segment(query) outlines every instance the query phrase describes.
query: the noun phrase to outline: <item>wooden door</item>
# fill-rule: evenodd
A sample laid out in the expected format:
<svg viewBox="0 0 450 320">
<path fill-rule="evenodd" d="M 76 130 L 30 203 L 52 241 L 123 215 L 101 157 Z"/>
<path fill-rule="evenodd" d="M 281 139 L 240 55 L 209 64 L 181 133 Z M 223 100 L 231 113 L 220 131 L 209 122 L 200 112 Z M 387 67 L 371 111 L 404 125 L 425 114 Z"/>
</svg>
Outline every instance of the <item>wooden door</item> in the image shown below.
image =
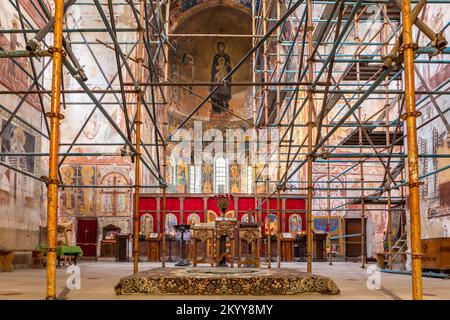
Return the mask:
<svg viewBox="0 0 450 320">
<path fill-rule="evenodd" d="M 97 219 L 84 219 L 82 220 L 78 220 L 77 235 L 77 245 L 81 247 L 83 251 L 83 255 L 89 257 L 95 257 L 97 252 Z"/>
<path fill-rule="evenodd" d="M 361 235 L 355 236 L 350 236 L 355 234 L 361 234 L 361 219 L 356 218 L 354 219 L 345 219 L 345 235 L 352 237 L 345 237 L 345 252 L 346 258 L 355 258 L 360 257 L 361 253 Z M 364 241 L 367 247 L 366 236 Z M 367 249 L 365 250 L 367 253 Z"/>
</svg>

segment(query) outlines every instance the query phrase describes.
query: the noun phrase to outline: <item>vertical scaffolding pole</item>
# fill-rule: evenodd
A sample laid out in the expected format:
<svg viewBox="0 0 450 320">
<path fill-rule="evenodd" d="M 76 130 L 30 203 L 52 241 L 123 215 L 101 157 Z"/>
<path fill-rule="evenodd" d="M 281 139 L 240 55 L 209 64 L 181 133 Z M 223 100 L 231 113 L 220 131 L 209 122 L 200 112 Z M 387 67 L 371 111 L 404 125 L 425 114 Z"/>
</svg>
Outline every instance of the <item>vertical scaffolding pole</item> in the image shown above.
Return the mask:
<svg viewBox="0 0 450 320">
<path fill-rule="evenodd" d="M 331 172 L 330 163 L 328 160 L 327 165 L 327 211 L 328 235 L 327 235 L 329 246 L 329 265 L 332 265 L 332 248 L 331 231 L 330 225 L 331 215 L 331 185 L 330 181 L 331 177 Z M 329 125 L 329 119 L 328 114 L 325 118 L 325 123 Z M 326 129 L 327 135 L 329 131 L 329 129 L 328 125 Z M 327 141 L 326 145 L 330 145 L 329 141 Z"/>
<path fill-rule="evenodd" d="M 307 235 L 307 272 L 311 273 L 312 271 L 312 205 L 312 164 L 313 158 L 312 154 L 313 132 L 313 110 L 314 104 L 312 91 L 308 91 L 308 106 L 307 110 L 308 128 L 308 144 L 307 167 L 307 219 L 306 223 Z M 313 82 L 313 59 L 312 55 L 313 51 L 313 28 L 312 17 L 313 11 L 312 4 L 312 0 L 307 0 L 307 10 L 308 47 L 308 81 Z"/>
<path fill-rule="evenodd" d="M 365 240 L 365 203 L 364 180 L 364 162 L 362 157 L 360 160 L 360 176 L 361 198 L 361 268 L 365 268 L 365 251 L 366 247 Z M 354 20 L 354 37 L 355 43 L 357 43 L 359 48 L 360 39 L 359 34 L 359 22 L 358 15 L 355 15 Z M 360 147 L 358 152 L 363 153 L 362 144 L 363 146 L 363 129 L 360 125 L 358 132 L 358 138 Z M 356 68 L 357 84 L 359 88 L 360 82 L 360 63 L 356 61 Z M 360 122 L 362 117 L 361 105 L 358 109 L 358 116 Z M 359 60 L 359 53 L 354 57 Z"/>
<path fill-rule="evenodd" d="M 168 185 L 167 178 L 167 138 L 169 134 L 168 117 L 168 110 L 167 105 L 164 106 L 163 123 L 164 140 L 163 149 L 163 176 L 164 184 L 163 188 L 162 207 L 162 222 L 163 226 L 162 239 L 162 252 L 161 256 L 162 262 L 162 267 L 165 267 L 166 257 L 166 244 L 165 221 L 167 206 L 167 189 Z M 168 43 L 169 39 L 165 39 L 167 40 L 164 44 L 164 54 L 166 58 L 164 69 L 164 81 L 168 83 L 169 75 L 169 45 Z M 166 1 L 165 22 L 165 31 L 167 36 L 169 35 L 170 19 L 170 1 Z M 164 89 L 164 94 L 167 100 L 168 96 L 168 89 L 167 85 Z"/>
<path fill-rule="evenodd" d="M 136 137 L 135 146 L 136 150 L 135 161 L 135 183 L 134 204 L 133 227 L 134 227 L 133 234 L 133 263 L 134 267 L 133 269 L 134 273 L 138 273 L 139 251 L 139 210 L 140 208 L 139 203 L 141 179 L 140 164 L 141 156 L 140 152 L 141 138 L 141 126 L 142 124 L 141 117 L 142 92 L 139 88 L 139 91 L 136 95 L 137 102 L 135 123 L 136 127 Z M 146 9 L 145 4 L 146 0 L 140 0 L 140 22 L 141 28 L 139 31 L 139 42 L 137 50 L 137 81 L 139 85 L 142 81 L 143 77 L 144 50 L 145 12 Z"/>
<path fill-rule="evenodd" d="M 56 264 L 57 226 L 58 204 L 58 184 L 59 130 L 60 120 L 64 119 L 60 111 L 60 97 L 62 61 L 63 18 L 64 0 L 55 0 L 55 6 L 54 29 L 54 45 L 52 49 L 53 59 L 52 80 L 51 111 L 45 115 L 50 118 L 49 164 L 49 176 L 47 182 L 47 218 L 48 240 L 47 267 L 47 294 L 46 299 L 51 300 L 56 299 Z"/>
<path fill-rule="evenodd" d="M 414 55 L 414 51 L 418 44 L 413 44 L 412 35 L 412 28 L 411 5 L 409 0 L 402 0 L 403 38 L 405 81 L 405 91 L 406 113 L 403 115 L 406 121 L 407 133 L 408 175 L 410 219 L 412 270 L 412 298 L 415 300 L 422 300 L 422 275 L 421 250 L 420 210 L 419 201 L 419 183 L 418 160 L 417 134 L 416 125 L 416 117 L 420 114 L 415 110 Z"/>
<path fill-rule="evenodd" d="M 391 182 L 387 191 L 387 198 L 388 206 L 387 210 L 388 214 L 387 234 L 388 246 L 388 268 L 392 270 L 392 212 L 391 189 Z M 390 117 L 389 116 L 390 108 L 389 97 L 389 93 L 385 93 L 385 111 L 386 115 L 385 119 L 386 123 L 385 127 L 386 135 L 386 145 L 389 146 L 391 142 L 390 141 L 390 130 L 388 125 Z M 388 34 L 388 23 L 386 20 L 386 16 L 384 16 L 384 21 L 383 28 L 382 39 L 384 50 L 385 55 L 389 54 L 388 43 L 387 44 Z M 387 78 L 385 82 L 385 88 L 387 92 L 389 88 L 389 82 Z M 387 6 L 388 5 L 384 4 L 384 11 L 387 12 Z M 387 165 L 387 170 L 391 171 L 390 161 L 388 167 Z M 389 179 L 387 175 L 387 179 Z M 383 245 L 384 248 L 384 242 Z"/>
<path fill-rule="evenodd" d="M 281 225 L 281 216 L 280 189 L 277 184 L 277 222 L 278 220 L 277 227 L 277 268 L 281 268 L 281 234 L 282 230 Z M 278 33 L 277 37 L 276 52 L 276 79 L 280 80 L 279 76 L 281 63 L 280 58 L 280 46 L 282 27 L 279 27 L 277 33 Z M 280 118 L 280 107 L 281 101 L 280 90 L 280 86 L 276 86 L 276 102 L 277 114 Z M 280 155 L 280 149 L 278 145 L 277 159 L 278 163 L 277 174 L 277 181 L 279 182 L 281 177 L 280 172 L 281 168 Z M 280 19 L 281 11 L 281 0 L 277 0 L 276 15 L 278 20 Z M 282 128 L 279 125 L 278 129 Z M 279 121 L 276 122 L 279 124 Z"/>
<path fill-rule="evenodd" d="M 265 84 L 264 89 L 264 110 L 265 114 L 266 136 L 266 159 L 267 163 L 266 168 L 267 168 L 265 188 L 267 199 L 270 195 L 270 189 L 269 191 L 270 183 L 269 184 L 270 176 L 269 177 L 270 170 L 269 147 L 269 136 L 268 132 L 269 116 L 268 104 L 269 86 Z M 263 55 L 264 77 L 264 83 L 269 82 L 269 77 L 268 72 L 269 68 L 268 59 L 268 45 L 266 40 L 263 45 Z M 269 10 L 267 7 L 267 0 L 262 0 L 263 28 L 263 34 L 267 34 L 267 30 L 268 18 Z M 271 268 L 271 236 L 268 232 L 267 237 L 267 252 L 268 268 Z M 266 202 L 266 218 L 267 220 L 270 213 L 270 200 L 268 199 Z M 279 221 L 277 221 L 277 228 L 279 224 Z"/>
</svg>

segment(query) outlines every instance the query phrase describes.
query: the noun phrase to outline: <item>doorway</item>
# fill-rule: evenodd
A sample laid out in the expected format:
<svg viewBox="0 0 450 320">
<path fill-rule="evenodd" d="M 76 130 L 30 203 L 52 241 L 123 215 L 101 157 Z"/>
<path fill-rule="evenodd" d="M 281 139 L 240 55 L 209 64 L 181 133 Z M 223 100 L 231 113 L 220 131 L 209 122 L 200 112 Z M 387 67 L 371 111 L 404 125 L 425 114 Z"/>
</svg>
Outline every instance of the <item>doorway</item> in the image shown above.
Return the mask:
<svg viewBox="0 0 450 320">
<path fill-rule="evenodd" d="M 83 251 L 83 256 L 90 257 L 96 257 L 97 253 L 97 219 L 84 219 L 78 220 L 77 233 L 77 245 L 81 247 Z"/>
<path fill-rule="evenodd" d="M 356 260 L 360 257 L 361 253 L 361 236 L 356 234 L 361 234 L 361 218 L 354 218 L 352 219 L 345 219 L 345 235 L 347 236 L 345 239 L 345 255 L 346 259 L 351 261 Z M 367 234 L 365 229 L 365 235 L 364 239 L 366 250 L 365 248 L 365 252 L 367 252 Z M 367 220 L 365 224 L 367 230 Z M 356 235 L 358 236 L 351 236 Z"/>
</svg>

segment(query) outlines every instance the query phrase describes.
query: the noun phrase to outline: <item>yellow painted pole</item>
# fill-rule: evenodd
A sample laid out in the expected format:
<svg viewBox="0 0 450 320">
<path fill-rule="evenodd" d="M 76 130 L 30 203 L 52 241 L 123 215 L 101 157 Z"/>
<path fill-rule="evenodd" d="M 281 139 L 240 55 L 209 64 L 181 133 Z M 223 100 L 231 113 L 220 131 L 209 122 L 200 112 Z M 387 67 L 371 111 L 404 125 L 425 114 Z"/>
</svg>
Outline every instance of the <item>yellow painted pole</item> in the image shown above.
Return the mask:
<svg viewBox="0 0 450 320">
<path fill-rule="evenodd" d="M 388 204 L 387 206 L 388 214 L 387 233 L 388 251 L 387 249 L 388 259 L 388 268 L 392 270 L 392 247 L 393 243 L 392 224 L 392 204 L 391 195 L 392 197 L 390 186 L 391 188 L 391 184 L 389 184 L 389 188 L 387 191 L 387 200 Z M 383 49 L 385 55 L 389 54 L 388 44 L 387 42 L 389 31 L 389 24 L 385 15 L 384 17 L 383 32 L 381 33 L 382 37 L 382 42 L 384 42 Z M 389 120 L 390 107 L 389 100 L 390 102 L 389 93 L 385 93 L 385 105 L 386 123 L 389 123 L 390 119 Z M 386 145 L 390 145 L 390 130 L 387 125 L 385 129 L 386 135 Z M 386 92 L 389 88 L 389 82 L 385 80 L 385 86 Z M 383 10 L 387 13 L 387 4 L 384 4 Z M 389 164 L 387 170 L 391 171 L 391 167 Z M 383 251 L 384 249 L 384 242 L 383 244 Z"/>
<path fill-rule="evenodd" d="M 165 267 L 166 257 L 166 241 L 165 222 L 167 203 L 167 189 L 168 185 L 167 178 L 167 148 L 168 126 L 168 111 L 167 109 L 168 105 L 166 105 L 164 109 L 163 120 L 163 131 L 165 142 L 163 146 L 163 176 L 164 184 L 163 188 L 162 205 L 162 222 L 163 226 L 162 241 L 162 251 L 161 255 L 162 263 L 162 267 Z M 164 53 L 167 59 L 164 68 L 164 79 L 167 83 L 169 76 L 169 46 L 166 41 L 164 45 Z M 167 1 L 166 5 L 165 20 L 165 29 L 167 34 L 169 33 L 170 23 L 170 1 Z M 168 99 L 168 87 L 165 87 L 164 94 L 166 99 Z"/>
<path fill-rule="evenodd" d="M 140 146 L 141 142 L 141 126 L 142 124 L 141 115 L 142 93 L 140 90 L 136 95 L 137 104 L 136 109 L 136 118 L 135 122 L 136 126 L 136 133 L 135 146 L 136 150 L 135 163 L 135 183 L 134 204 L 133 227 L 134 227 L 133 234 L 133 257 L 134 273 L 138 273 L 139 251 L 139 212 L 140 208 L 139 201 L 140 196 L 141 174 L 140 166 L 141 160 Z M 139 84 L 142 82 L 143 76 L 143 67 L 145 54 L 144 49 L 145 4 L 145 0 L 140 0 L 140 23 L 142 27 L 139 31 L 139 40 L 137 54 L 137 80 Z"/>
<path fill-rule="evenodd" d="M 411 5 L 409 0 L 402 0 L 403 36 L 404 63 L 405 77 L 405 92 L 406 112 L 404 116 L 406 123 L 407 130 L 408 160 L 408 175 L 410 218 L 411 254 L 412 258 L 412 298 L 415 300 L 422 300 L 422 274 L 421 251 L 420 211 L 419 200 L 419 185 L 418 162 L 417 132 L 416 125 L 416 118 L 419 114 L 415 108 L 414 75 L 414 52 L 418 45 L 413 43 L 412 36 L 412 28 Z"/>
<path fill-rule="evenodd" d="M 307 216 L 306 220 L 307 242 L 307 272 L 311 273 L 312 271 L 312 206 L 312 162 L 313 158 L 312 156 L 313 130 L 313 120 L 312 118 L 314 105 L 312 92 L 308 92 L 308 106 L 307 110 L 308 128 L 308 143 L 307 176 Z M 312 1 L 308 0 L 307 4 L 308 16 L 307 24 L 308 32 L 308 71 L 308 81 L 313 82 L 313 63 L 312 59 L 313 45 L 313 31 L 312 16 L 313 12 L 312 5 Z"/>
<path fill-rule="evenodd" d="M 62 61 L 63 18 L 64 0 L 55 0 L 54 35 L 54 45 L 51 50 L 53 54 L 52 83 L 51 106 L 51 111 L 45 115 L 50 118 L 49 166 L 49 176 L 47 182 L 47 227 L 48 233 L 47 274 L 47 294 L 46 299 L 51 300 L 56 299 L 56 263 L 57 227 L 58 205 L 58 161 L 59 130 L 60 120 L 64 119 L 60 112 L 60 97 Z"/>
<path fill-rule="evenodd" d="M 277 187 L 277 241 L 277 268 L 281 268 L 281 236 L 282 230 L 281 213 L 281 209 L 280 190 L 278 186 Z M 277 82 L 279 79 L 280 69 L 281 63 L 280 42 L 278 41 L 276 45 L 276 54 L 277 58 L 276 65 L 276 74 Z M 276 91 L 276 101 L 277 113 L 279 117 L 281 114 L 281 101 L 280 88 L 281 87 L 277 86 Z M 277 180 L 279 184 L 281 176 L 280 148 L 278 145 L 277 159 L 278 161 L 277 176 Z M 278 20 L 280 19 L 281 11 L 281 2 L 282 1 L 278 0 L 276 9 L 277 19 Z M 278 28 L 278 39 L 280 39 L 281 33 L 281 28 Z M 279 130 L 282 126 L 277 126 Z"/>
</svg>

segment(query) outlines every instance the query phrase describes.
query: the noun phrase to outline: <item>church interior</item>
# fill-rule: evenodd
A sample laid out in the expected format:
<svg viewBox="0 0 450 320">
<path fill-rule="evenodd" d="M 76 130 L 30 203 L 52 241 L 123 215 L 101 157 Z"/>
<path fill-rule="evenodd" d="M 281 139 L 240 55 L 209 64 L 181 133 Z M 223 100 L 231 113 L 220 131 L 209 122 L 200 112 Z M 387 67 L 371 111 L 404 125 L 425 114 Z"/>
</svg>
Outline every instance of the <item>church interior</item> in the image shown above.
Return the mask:
<svg viewBox="0 0 450 320">
<path fill-rule="evenodd" d="M 0 299 L 164 299 L 170 297 L 192 298 L 331 299 L 412 300 L 450 299 L 450 59 L 449 0 L 3 0 L 0 10 Z"/>
</svg>

